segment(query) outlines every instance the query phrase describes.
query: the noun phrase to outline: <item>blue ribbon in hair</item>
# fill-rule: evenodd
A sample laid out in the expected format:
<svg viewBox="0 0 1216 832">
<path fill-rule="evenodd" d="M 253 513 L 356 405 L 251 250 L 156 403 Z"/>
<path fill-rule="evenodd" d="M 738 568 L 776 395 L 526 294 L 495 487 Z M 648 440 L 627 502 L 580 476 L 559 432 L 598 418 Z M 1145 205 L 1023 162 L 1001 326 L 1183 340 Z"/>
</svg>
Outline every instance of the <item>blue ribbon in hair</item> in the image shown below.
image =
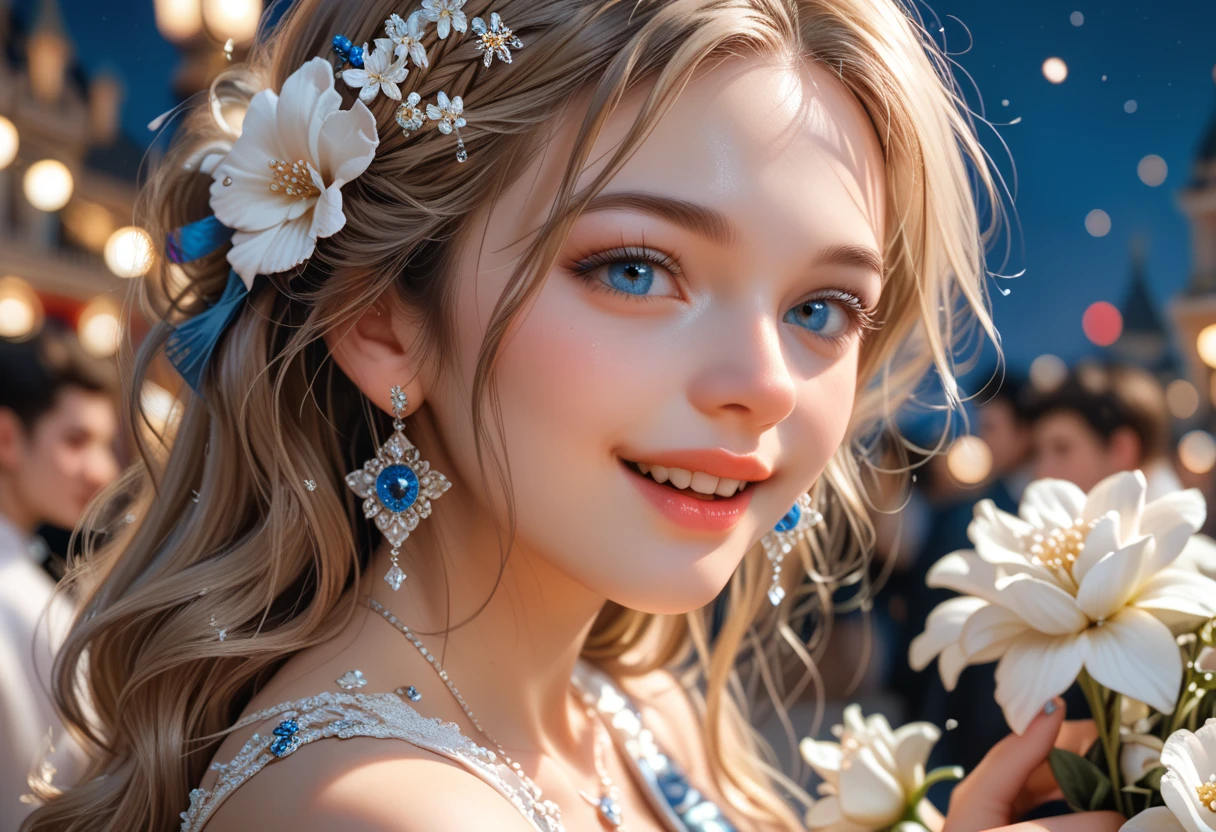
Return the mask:
<svg viewBox="0 0 1216 832">
<path fill-rule="evenodd" d="M 242 306 L 249 290 L 235 271 L 230 271 L 226 285 L 221 297 L 214 305 L 180 324 L 166 341 L 165 355 L 186 382 L 198 395 L 202 396 L 202 378 L 210 358 L 222 335 Z M 221 223 L 212 215 L 173 231 L 166 239 L 166 256 L 172 263 L 186 263 L 202 258 L 214 252 L 229 241 L 235 231 Z"/>
</svg>

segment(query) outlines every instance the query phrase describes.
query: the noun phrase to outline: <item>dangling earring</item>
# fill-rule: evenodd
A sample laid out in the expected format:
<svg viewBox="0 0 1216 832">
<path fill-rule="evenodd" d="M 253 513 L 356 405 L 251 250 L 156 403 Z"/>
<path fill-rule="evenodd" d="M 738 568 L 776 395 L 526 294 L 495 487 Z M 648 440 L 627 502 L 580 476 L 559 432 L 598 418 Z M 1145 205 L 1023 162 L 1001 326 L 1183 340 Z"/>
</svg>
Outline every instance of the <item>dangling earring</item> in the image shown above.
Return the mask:
<svg viewBox="0 0 1216 832">
<path fill-rule="evenodd" d="M 366 462 L 362 468 L 346 475 L 346 484 L 362 499 L 365 518 L 374 518 L 376 525 L 391 545 L 391 567 L 383 578 L 395 592 L 407 577 L 397 564 L 400 546 L 423 518 L 431 514 L 431 503 L 450 488 L 451 484 L 443 474 L 431 470 L 428 462 L 420 459 L 420 452 L 404 434 L 403 416 L 408 399 L 400 386 L 394 386 L 391 391 L 394 420 L 392 436 L 380 447 L 376 457 Z"/>
<path fill-rule="evenodd" d="M 804 493 L 771 531 L 764 536 L 761 541 L 772 568 L 772 582 L 767 594 L 773 606 L 779 605 L 785 596 L 785 589 L 779 585 L 782 560 L 792 549 L 795 544 L 805 538 L 810 529 L 823 521 L 823 515 L 813 507 L 809 493 Z"/>
</svg>

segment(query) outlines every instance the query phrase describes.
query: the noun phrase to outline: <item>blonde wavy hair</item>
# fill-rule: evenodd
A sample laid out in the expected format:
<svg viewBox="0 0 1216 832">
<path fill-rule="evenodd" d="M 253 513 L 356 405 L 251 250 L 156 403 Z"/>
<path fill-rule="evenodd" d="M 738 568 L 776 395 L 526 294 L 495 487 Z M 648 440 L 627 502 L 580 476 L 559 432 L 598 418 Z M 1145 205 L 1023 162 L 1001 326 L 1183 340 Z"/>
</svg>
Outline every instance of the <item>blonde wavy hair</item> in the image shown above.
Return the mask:
<svg viewBox="0 0 1216 832">
<path fill-rule="evenodd" d="M 393 123 L 395 104 L 380 97 L 372 106 L 383 140 L 368 171 L 343 189 L 346 228 L 324 241 L 299 274 L 271 278 L 277 290 L 255 291 L 217 348 L 205 381 L 205 400 L 189 395 L 174 434 L 144 442 L 140 462 L 100 499 L 88 518 L 98 545 L 86 547 L 65 584 L 82 595 L 81 613 L 57 661 L 53 693 L 66 722 L 92 755 L 83 781 L 62 791 L 36 786 L 45 803 L 25 822 L 24 831 L 173 828 L 217 746 L 251 697 L 292 654 L 333 637 L 357 610 L 354 586 L 376 543 L 342 477 L 369 455 L 388 422 L 329 360 L 322 333 L 352 321 L 386 292 L 394 292 L 417 316 L 433 360 L 441 364 L 453 331 L 450 271 L 475 217 L 536 157 L 556 115 L 577 100 L 587 108 L 554 207 L 496 307 L 479 358 L 472 399 L 479 456 L 492 442 L 494 359 L 511 321 L 539 288 L 579 210 L 607 183 L 700 66 L 743 51 L 779 60 L 819 61 L 837 75 L 868 112 L 885 156 L 887 185 L 886 281 L 877 314 L 882 326 L 864 341 L 850 439 L 837 452 L 813 493 L 829 522 L 782 577 L 789 597 L 776 609 L 765 599 L 769 573 L 760 548 L 748 553 L 717 603 L 683 616 L 648 615 L 607 603 L 585 646 L 584 656 L 621 674 L 668 668 L 678 673 L 700 709 L 710 769 L 737 813 L 781 828 L 802 829 L 794 806 L 810 799 L 776 764 L 776 756 L 748 725 L 758 702 L 784 706 L 815 682 L 814 659 L 828 629 L 835 587 L 863 582 L 871 538 L 860 451 L 929 370 L 954 378 L 954 345 L 966 325 L 995 337 L 987 310 L 984 252 L 997 223 L 981 228 L 977 203 L 1001 204 L 973 122 L 943 55 L 914 11 L 893 0 L 495 0 L 494 6 L 527 43 L 526 60 L 485 72 L 471 39 L 429 40 L 430 69 L 413 68 L 404 92 L 461 94 L 472 112 L 463 134 L 476 162 L 455 164 L 450 138 L 427 131 L 405 141 Z M 417 4 L 403 0 L 298 0 L 274 29 L 262 33 L 247 65 L 230 70 L 234 89 L 276 88 L 307 59 L 330 54 L 330 38 L 341 31 L 358 43 L 375 36 L 389 14 Z M 225 137 L 207 107 L 191 112 L 142 199 L 143 222 L 156 236 L 208 214 L 208 177 L 189 171 L 204 147 Z M 160 321 L 133 357 L 129 409 L 143 423 L 138 393 L 174 326 L 220 295 L 229 270 L 221 252 L 186 268 L 187 286 L 166 270 L 142 289 L 141 302 Z M 640 87 L 650 91 L 635 125 L 604 172 L 585 190 L 574 186 L 601 128 L 626 91 Z M 500 459 L 483 460 L 510 494 Z M 488 0 L 468 0 L 468 15 L 488 15 Z M 227 622 L 228 639 L 216 640 L 210 617 Z M 619 660 L 641 648 L 642 663 Z"/>
</svg>

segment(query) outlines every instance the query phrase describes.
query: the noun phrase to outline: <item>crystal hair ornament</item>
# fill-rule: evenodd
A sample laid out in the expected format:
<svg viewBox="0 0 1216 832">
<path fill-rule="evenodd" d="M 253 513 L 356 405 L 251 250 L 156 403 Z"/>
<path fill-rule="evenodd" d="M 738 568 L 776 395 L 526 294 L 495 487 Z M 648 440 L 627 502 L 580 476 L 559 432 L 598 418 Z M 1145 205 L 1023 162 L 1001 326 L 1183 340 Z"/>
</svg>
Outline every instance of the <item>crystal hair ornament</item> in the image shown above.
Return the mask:
<svg viewBox="0 0 1216 832">
<path fill-rule="evenodd" d="M 364 516 L 373 520 L 391 546 L 391 566 L 383 578 L 395 592 L 407 577 L 398 564 L 399 548 L 419 523 L 431 514 L 431 503 L 450 488 L 451 484 L 444 475 L 431 469 L 428 462 L 420 459 L 420 452 L 404 434 L 403 417 L 408 401 L 403 390 L 398 385 L 390 390 L 394 416 L 393 427 L 394 432 L 380 448 L 376 457 L 366 462 L 362 468 L 348 474 L 345 481 L 353 492 L 363 499 Z"/>
<path fill-rule="evenodd" d="M 780 585 L 781 565 L 785 555 L 792 551 L 795 544 L 805 539 L 809 530 L 823 522 L 823 516 L 812 504 L 812 498 L 808 493 L 804 493 L 771 531 L 764 536 L 761 541 L 772 570 L 772 580 L 767 595 L 773 606 L 778 606 L 785 597 L 785 589 Z"/>
<path fill-rule="evenodd" d="M 472 21 L 472 28 L 477 37 L 476 48 L 483 53 L 483 65 L 488 68 L 496 56 L 506 64 L 513 62 L 510 48 L 520 48 L 524 45 L 514 34 L 512 30 L 503 23 L 499 14 L 495 12 L 490 14 L 490 23 L 489 28 L 480 17 L 475 17 Z"/>
</svg>

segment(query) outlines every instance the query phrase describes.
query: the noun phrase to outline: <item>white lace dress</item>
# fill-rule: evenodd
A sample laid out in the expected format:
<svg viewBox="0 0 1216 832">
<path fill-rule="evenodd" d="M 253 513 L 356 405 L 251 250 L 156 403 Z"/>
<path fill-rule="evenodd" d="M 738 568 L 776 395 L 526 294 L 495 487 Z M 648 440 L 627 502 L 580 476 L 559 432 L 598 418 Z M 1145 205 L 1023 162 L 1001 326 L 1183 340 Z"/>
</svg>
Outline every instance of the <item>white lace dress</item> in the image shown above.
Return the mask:
<svg viewBox="0 0 1216 832">
<path fill-rule="evenodd" d="M 233 727 L 236 731 L 277 717 L 281 718 L 270 734 L 254 733 L 230 762 L 211 764 L 220 776 L 212 789 L 192 789 L 189 808 L 181 814 L 181 832 L 201 831 L 218 806 L 235 790 L 269 764 L 297 752 L 303 746 L 325 738 L 371 737 L 402 740 L 454 761 L 490 785 L 514 805 L 537 832 L 563 832 L 561 825 L 552 819 L 537 793 L 492 751 L 477 744 L 461 732 L 457 724 L 423 716 L 396 693 L 371 694 L 326 692 L 311 697 L 290 701 L 245 716 Z M 638 710 L 607 675 L 580 661 L 573 681 L 581 691 L 590 692 L 633 776 L 662 822 L 672 832 L 736 832 L 720 810 L 691 786 L 678 765 L 655 745 L 651 732 L 643 726 Z"/>
</svg>

